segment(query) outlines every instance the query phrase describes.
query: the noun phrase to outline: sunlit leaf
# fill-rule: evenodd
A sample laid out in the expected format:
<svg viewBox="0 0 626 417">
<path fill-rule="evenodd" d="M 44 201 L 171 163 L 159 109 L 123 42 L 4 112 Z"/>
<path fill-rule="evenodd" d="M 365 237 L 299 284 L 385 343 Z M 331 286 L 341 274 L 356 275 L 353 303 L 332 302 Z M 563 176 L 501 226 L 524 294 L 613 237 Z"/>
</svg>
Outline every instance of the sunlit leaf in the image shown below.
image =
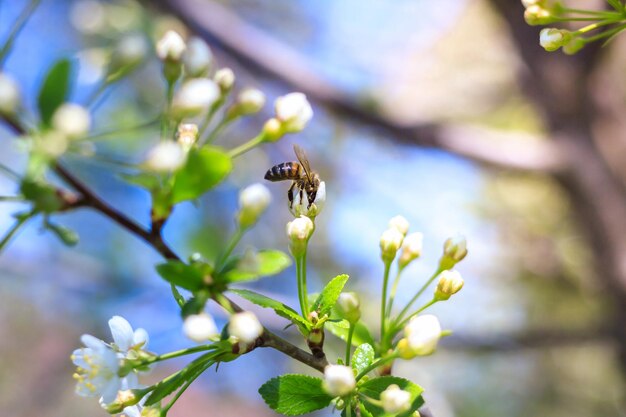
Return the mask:
<svg viewBox="0 0 626 417">
<path fill-rule="evenodd" d="M 50 125 L 52 117 L 57 108 L 67 100 L 71 87 L 72 65 L 71 61 L 67 59 L 61 59 L 54 64 L 48 72 L 39 91 L 38 102 L 38 107 L 42 123 L 47 126 Z"/>
<path fill-rule="evenodd" d="M 172 203 L 175 204 L 183 201 L 196 199 L 219 183 L 229 174 L 232 169 L 232 163 L 231 159 L 222 149 L 215 147 L 202 147 L 204 148 L 190 150 L 186 163 L 175 175 L 172 191 Z"/>
<path fill-rule="evenodd" d="M 321 379 L 309 376 L 296 374 L 287 374 L 272 379 L 268 381 L 260 387 L 259 392 L 264 400 L 270 408 L 284 415 L 293 416 L 305 414 L 324 408 L 330 404 L 332 397 L 325 392 L 323 388 Z"/>
</svg>

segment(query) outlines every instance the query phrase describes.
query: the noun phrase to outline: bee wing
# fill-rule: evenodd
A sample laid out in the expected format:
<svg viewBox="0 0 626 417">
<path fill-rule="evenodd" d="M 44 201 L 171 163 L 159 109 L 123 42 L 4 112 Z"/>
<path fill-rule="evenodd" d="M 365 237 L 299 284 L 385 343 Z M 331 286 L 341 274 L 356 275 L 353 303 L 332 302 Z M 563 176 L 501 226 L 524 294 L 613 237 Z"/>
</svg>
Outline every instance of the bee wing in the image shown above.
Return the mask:
<svg viewBox="0 0 626 417">
<path fill-rule="evenodd" d="M 308 180 L 308 181 L 312 181 L 311 170 L 309 162 L 307 157 L 303 149 L 299 146 L 294 144 L 294 151 L 300 163 L 303 168 Z"/>
</svg>

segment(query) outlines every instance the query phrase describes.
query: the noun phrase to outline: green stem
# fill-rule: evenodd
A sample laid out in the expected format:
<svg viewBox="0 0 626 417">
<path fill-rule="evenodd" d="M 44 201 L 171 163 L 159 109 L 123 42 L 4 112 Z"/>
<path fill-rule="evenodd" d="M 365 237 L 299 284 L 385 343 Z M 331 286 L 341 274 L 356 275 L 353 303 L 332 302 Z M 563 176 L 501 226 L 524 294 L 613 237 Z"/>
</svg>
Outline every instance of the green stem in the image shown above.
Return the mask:
<svg viewBox="0 0 626 417">
<path fill-rule="evenodd" d="M 592 42 L 606 37 L 610 37 L 623 30 L 626 29 L 626 24 L 622 24 L 617 27 L 607 31 L 591 37 L 585 39 L 586 42 Z"/>
<path fill-rule="evenodd" d="M 210 360 L 205 364 L 192 375 L 189 378 L 182 386 L 174 396 L 170 402 L 163 408 L 163 414 L 161 415 L 166 415 L 169 410 L 177 401 L 180 397 L 193 382 L 207 369 L 214 364 L 214 360 Z"/>
<path fill-rule="evenodd" d="M 445 268 L 440 265 L 433 275 L 429 279 L 414 296 L 409 302 L 403 309 L 397 317 L 395 322 L 400 322 L 405 314 L 406 314 L 412 305 L 422 294 L 437 277 Z"/>
<path fill-rule="evenodd" d="M 210 123 L 217 111 L 223 104 L 225 101 L 225 97 L 220 97 L 210 108 L 202 122 L 199 128 L 198 137 L 202 138 Z"/>
<path fill-rule="evenodd" d="M 390 317 L 396 293 L 397 293 L 397 289 L 403 269 L 399 265 L 398 267 L 398 271 L 395 278 L 393 283 L 392 286 L 389 298 L 389 302 L 387 307 L 386 316 Z"/>
<path fill-rule="evenodd" d="M 216 270 L 218 271 L 225 265 L 223 265 L 231 254 L 243 236 L 244 232 L 239 226 L 231 238 L 225 250 L 220 256 L 216 262 Z"/>
<path fill-rule="evenodd" d="M 11 239 L 24 224 L 37 213 L 34 211 L 26 215 L 20 216 L 12 226 L 6 233 L 0 242 L 0 252 L 3 250 Z"/>
<path fill-rule="evenodd" d="M 441 300 L 434 298 L 427 303 L 421 307 L 416 311 L 400 322 L 396 323 L 394 323 L 394 329 L 401 329 L 410 319 L 419 314 L 428 308 L 436 303 Z"/>
<path fill-rule="evenodd" d="M 185 303 L 185 299 L 182 295 L 178 290 L 174 284 L 171 284 L 171 291 L 173 296 L 180 308 L 182 308 L 183 307 Z"/>
<path fill-rule="evenodd" d="M 301 265 L 302 284 L 303 296 L 304 305 L 306 314 L 304 315 L 305 319 L 308 319 L 309 311 L 308 299 L 307 280 L 307 251 L 306 248 L 302 256 Z"/>
<path fill-rule="evenodd" d="M 306 270 L 306 252 L 302 252 L 304 253 L 296 257 L 296 270 L 298 290 L 298 295 L 302 317 L 308 320 L 308 312 L 309 314 L 308 306 L 305 268 Z"/>
<path fill-rule="evenodd" d="M 386 310 L 387 291 L 389 276 L 390 269 L 392 260 L 384 261 L 385 265 L 384 266 L 384 272 L 382 293 L 381 312 L 381 341 L 384 337 L 385 333 Z"/>
<path fill-rule="evenodd" d="M 381 366 L 398 358 L 399 356 L 397 352 L 393 352 L 391 355 L 384 357 L 380 358 L 376 361 L 375 361 L 360 372 L 356 377 L 357 382 L 370 372 L 375 369 Z"/>
<path fill-rule="evenodd" d="M 165 354 L 159 355 L 152 359 L 149 363 L 158 362 L 191 354 L 205 351 L 209 350 L 216 349 L 216 346 L 212 345 L 201 345 L 203 346 L 198 346 L 167 353 Z"/>
<path fill-rule="evenodd" d="M 618 16 L 619 16 L 619 14 L 615 12 L 605 11 L 585 10 L 581 9 L 569 8 L 564 8 L 561 10 L 565 13 L 572 13 L 588 15 L 600 16 L 608 18 L 614 18 Z"/>
<path fill-rule="evenodd" d="M 208 144 L 213 143 L 219 133 L 220 133 L 231 123 L 236 119 L 232 118 L 225 117 L 225 118 L 220 121 L 220 122 L 210 134 L 204 143 Z"/>
<path fill-rule="evenodd" d="M 153 120 L 137 125 L 133 126 L 123 127 L 106 131 L 98 132 L 86 137 L 82 138 L 84 140 L 93 140 L 98 139 L 109 136 L 113 136 L 122 133 L 126 132 L 130 132 L 147 128 L 154 126 L 158 123 L 159 119 L 153 119 Z"/>
<path fill-rule="evenodd" d="M 21 181 L 22 180 L 21 176 L 10 168 L 2 164 L 0 164 L 0 172 L 1 172 L 8 176 L 17 181 Z"/>
<path fill-rule="evenodd" d="M 86 107 L 90 108 L 91 107 L 95 105 L 98 99 L 106 89 L 108 87 L 109 83 L 105 80 L 103 80 L 103 81 L 99 83 L 98 87 L 90 94 L 86 101 Z"/>
<path fill-rule="evenodd" d="M 162 139 L 168 138 L 170 125 L 171 110 L 174 93 L 174 83 L 167 81 L 166 100 L 166 109 L 162 116 L 161 125 L 161 133 Z"/>
<path fill-rule="evenodd" d="M 232 159 L 254 148 L 264 142 L 265 138 L 265 135 L 262 131 L 259 135 L 247 142 L 229 151 L 228 154 Z"/>
<path fill-rule="evenodd" d="M 346 366 L 350 366 L 351 349 L 353 334 L 355 329 L 355 325 L 352 323 L 350 323 L 347 341 L 345 358 L 345 362 Z"/>
<path fill-rule="evenodd" d="M 25 200 L 23 196 L 17 195 L 19 196 L 0 196 L 0 202 L 16 202 L 23 201 Z"/>
<path fill-rule="evenodd" d="M 0 70 L 1 70 L 8 55 L 11 50 L 16 39 L 19 34 L 24 27 L 28 20 L 34 12 L 42 0 L 31 0 L 31 2 L 26 6 L 22 12 L 18 17 L 15 22 L 4 44 L 0 50 Z"/>
</svg>

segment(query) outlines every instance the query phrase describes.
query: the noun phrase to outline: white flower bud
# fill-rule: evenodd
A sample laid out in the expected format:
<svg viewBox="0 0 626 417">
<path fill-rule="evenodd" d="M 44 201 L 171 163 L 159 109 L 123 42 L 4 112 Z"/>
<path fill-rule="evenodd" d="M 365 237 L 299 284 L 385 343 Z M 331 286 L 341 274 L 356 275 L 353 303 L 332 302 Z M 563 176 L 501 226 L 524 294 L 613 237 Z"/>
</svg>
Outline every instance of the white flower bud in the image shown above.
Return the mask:
<svg viewBox="0 0 626 417">
<path fill-rule="evenodd" d="M 360 319 L 361 315 L 360 306 L 360 302 L 357 294 L 353 292 L 343 292 L 339 295 L 336 306 L 341 316 L 348 320 L 350 323 L 355 324 Z"/>
<path fill-rule="evenodd" d="M 527 7 L 524 13 L 524 18 L 527 24 L 532 26 L 537 25 L 542 25 L 552 23 L 556 21 L 554 17 L 549 10 L 545 8 L 538 4 L 534 4 Z"/>
<path fill-rule="evenodd" d="M 555 51 L 562 47 L 569 41 L 571 37 L 570 32 L 554 28 L 545 28 L 540 31 L 540 44 L 545 50 L 550 52 Z"/>
<path fill-rule="evenodd" d="M 444 244 L 444 258 L 449 261 L 454 265 L 464 259 L 468 252 L 467 249 L 467 243 L 465 237 L 461 235 L 457 235 L 447 239 Z"/>
<path fill-rule="evenodd" d="M 186 160 L 186 153 L 179 143 L 171 141 L 163 141 L 159 143 L 149 151 L 146 161 L 144 163 L 145 168 L 152 171 L 161 172 L 169 172 L 174 171 L 182 166 Z"/>
<path fill-rule="evenodd" d="M 307 243 L 314 230 L 314 225 L 311 219 L 306 216 L 301 216 L 286 224 L 287 234 L 290 240 L 290 249 L 293 255 L 297 256 L 301 255 L 306 248 Z"/>
<path fill-rule="evenodd" d="M 230 336 L 234 336 L 240 341 L 247 343 L 253 343 L 256 339 L 262 335 L 264 329 L 254 313 L 246 311 L 232 315 L 228 327 L 228 332 Z"/>
<path fill-rule="evenodd" d="M 178 127 L 177 131 L 176 136 L 177 141 L 185 151 L 189 151 L 193 147 L 197 141 L 198 137 L 199 129 L 197 125 L 192 123 L 181 123 Z"/>
<path fill-rule="evenodd" d="M 249 186 L 242 190 L 239 195 L 240 212 L 239 213 L 239 223 L 242 229 L 249 227 L 255 223 L 268 206 L 271 200 L 271 194 L 267 187 L 262 184 L 258 183 Z"/>
<path fill-rule="evenodd" d="M 172 109 L 173 117 L 178 118 L 191 117 L 199 114 L 207 110 L 219 98 L 220 94 L 219 89 L 213 81 L 205 78 L 199 78 L 186 81 L 176 93 L 173 98 Z"/>
<path fill-rule="evenodd" d="M 394 228 L 389 228 L 383 232 L 380 239 L 381 257 L 386 262 L 391 262 L 395 257 L 398 250 L 401 246 L 403 242 L 404 236 L 401 232 Z"/>
<path fill-rule="evenodd" d="M 187 74 L 192 77 L 197 77 L 204 76 L 209 70 L 213 61 L 213 55 L 211 50 L 204 40 L 196 37 L 192 37 L 187 44 L 187 48 L 183 56 L 183 64 Z"/>
<path fill-rule="evenodd" d="M 409 224 L 408 220 L 404 217 L 400 215 L 397 215 L 390 219 L 389 224 L 388 223 L 389 228 L 394 228 L 400 232 L 404 235 L 406 235 L 409 229 Z"/>
<path fill-rule="evenodd" d="M 264 139 L 269 142 L 274 142 L 280 139 L 284 134 L 281 128 L 281 122 L 275 118 L 271 118 L 264 123 L 263 129 Z"/>
<path fill-rule="evenodd" d="M 295 217 L 304 216 L 315 218 L 321 211 L 325 205 L 326 195 L 325 182 L 321 181 L 316 192 L 314 202 L 309 205 L 308 193 L 304 190 L 295 189 L 294 194 L 293 201 L 290 203 L 289 208 L 291 212 Z"/>
<path fill-rule="evenodd" d="M 20 92 L 17 84 L 12 77 L 4 73 L 0 73 L 0 114 L 11 115 L 15 113 L 20 103 Z"/>
<path fill-rule="evenodd" d="M 234 84 L 235 80 L 235 75 L 233 71 L 229 68 L 222 68 L 216 72 L 213 79 L 223 93 L 230 90 Z"/>
<path fill-rule="evenodd" d="M 103 5 L 99 1 L 91 0 L 81 0 L 74 3 L 70 11 L 70 20 L 73 26 L 79 31 L 83 33 L 90 34 L 101 32 L 105 28 L 106 22 L 106 12 Z"/>
<path fill-rule="evenodd" d="M 219 336 L 219 332 L 213 318 L 209 314 L 203 313 L 198 314 L 193 314 L 186 317 L 183 324 L 183 332 L 187 338 L 199 343 L 205 342 Z"/>
<path fill-rule="evenodd" d="M 112 60 L 112 66 L 119 68 L 124 67 L 137 65 L 139 63 L 145 58 L 148 52 L 148 46 L 145 36 L 138 34 L 132 34 L 123 37 L 117 45 L 113 53 Z"/>
<path fill-rule="evenodd" d="M 421 316 L 413 317 L 405 327 L 404 330 L 405 338 L 401 339 L 398 344 L 398 349 L 402 358 L 409 359 L 415 356 L 422 356 L 432 354 L 436 348 L 441 335 L 441 327 L 439 321 L 435 315 L 423 315 Z"/>
<path fill-rule="evenodd" d="M 313 111 L 304 93 L 294 92 L 281 97 L 277 98 L 275 102 L 275 110 L 277 119 L 282 123 L 283 132 L 292 133 L 302 131 L 313 116 Z"/>
<path fill-rule="evenodd" d="M 404 239 L 402 245 L 402 249 L 401 254 L 399 260 L 399 264 L 402 269 L 411 262 L 421 256 L 422 251 L 423 247 L 423 234 L 418 232 L 407 235 Z"/>
<path fill-rule="evenodd" d="M 390 384 L 380 395 L 380 399 L 385 412 L 391 414 L 398 414 L 409 410 L 411 403 L 411 394 L 407 391 L 402 390 L 398 385 Z"/>
<path fill-rule="evenodd" d="M 324 372 L 324 380 L 323 387 L 332 397 L 344 396 L 352 392 L 356 386 L 356 382 L 353 370 L 350 367 L 342 365 L 336 365 L 332 364 L 325 367 Z"/>
<path fill-rule="evenodd" d="M 254 114 L 261 110 L 265 104 L 266 99 L 264 94 L 260 90 L 253 88 L 248 88 L 240 92 L 237 99 L 238 109 L 239 113 L 243 115 Z"/>
<path fill-rule="evenodd" d="M 75 104 L 65 103 L 58 108 L 53 115 L 52 120 L 52 127 L 57 131 L 72 139 L 86 135 L 90 129 L 91 123 L 91 118 L 89 112 L 84 107 Z"/>
<path fill-rule="evenodd" d="M 454 294 L 461 290 L 464 284 L 464 280 L 459 272 L 455 270 L 445 270 L 440 273 L 438 283 L 435 292 L 435 298 L 438 300 L 447 300 Z"/>
<path fill-rule="evenodd" d="M 184 39 L 176 32 L 169 29 L 157 43 L 156 47 L 157 55 L 162 61 L 172 61 L 179 62 L 182 58 L 183 54 L 187 48 Z"/>
</svg>

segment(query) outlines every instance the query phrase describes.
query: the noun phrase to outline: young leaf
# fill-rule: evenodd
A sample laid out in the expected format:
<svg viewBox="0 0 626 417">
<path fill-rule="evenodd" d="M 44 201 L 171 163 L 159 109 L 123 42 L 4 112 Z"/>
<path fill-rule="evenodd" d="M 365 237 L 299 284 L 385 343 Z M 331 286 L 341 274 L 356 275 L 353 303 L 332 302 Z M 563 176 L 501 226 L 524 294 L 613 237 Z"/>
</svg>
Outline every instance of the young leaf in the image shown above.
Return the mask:
<svg viewBox="0 0 626 417">
<path fill-rule="evenodd" d="M 408 380 L 393 376 L 383 376 L 370 379 L 359 386 L 359 393 L 377 400 L 380 398 L 380 394 L 392 384 L 399 386 L 403 390 L 408 391 L 411 395 L 411 406 L 409 410 L 398 415 L 398 417 L 410 417 L 418 408 L 425 403 L 421 395 L 423 390 L 420 386 Z M 385 415 L 384 410 L 381 408 L 368 402 L 362 402 L 368 412 L 375 416 Z"/>
<path fill-rule="evenodd" d="M 40 89 L 38 99 L 38 107 L 41 119 L 44 125 L 49 126 L 53 115 L 57 108 L 66 101 L 70 90 L 72 67 L 70 60 L 66 59 L 61 59 L 55 63 L 48 72 Z"/>
<path fill-rule="evenodd" d="M 52 231 L 65 245 L 70 246 L 74 246 L 78 243 L 79 239 L 78 234 L 74 231 L 64 226 L 48 222 L 45 226 L 48 230 Z"/>
<path fill-rule="evenodd" d="M 352 341 L 352 345 L 357 347 L 365 343 L 374 346 L 374 340 L 366 326 L 361 322 L 356 322 Z M 331 321 L 327 321 L 324 327 L 334 335 L 346 342 L 348 338 L 349 324 L 347 320 L 342 320 L 337 322 Z"/>
<path fill-rule="evenodd" d="M 335 304 L 349 277 L 348 275 L 344 274 L 335 277 L 326 285 L 316 300 L 313 306 L 313 310 L 317 311 L 320 317 L 321 317 L 329 313 Z"/>
<path fill-rule="evenodd" d="M 202 263 L 196 263 L 189 265 L 179 261 L 169 261 L 165 263 L 157 265 L 156 268 L 157 272 L 167 281 L 175 285 L 194 292 L 204 287 L 210 282 L 212 270 L 210 265 Z"/>
<path fill-rule="evenodd" d="M 148 173 L 140 173 L 136 174 L 120 174 L 120 177 L 125 181 L 130 184 L 135 185 L 150 191 L 157 189 L 161 186 L 161 182 L 158 176 Z"/>
<path fill-rule="evenodd" d="M 54 187 L 47 183 L 26 178 L 21 182 L 20 191 L 24 198 L 32 202 L 34 210 L 45 213 L 52 213 L 62 208 L 63 204 Z"/>
<path fill-rule="evenodd" d="M 352 368 L 356 370 L 358 375 L 359 373 L 372 363 L 375 357 L 375 352 L 373 347 L 369 344 L 365 343 L 358 346 L 354 353 L 352 357 Z"/>
<path fill-rule="evenodd" d="M 302 329 L 308 330 L 310 327 L 310 323 L 299 315 L 296 311 L 284 304 L 278 301 L 252 291 L 243 289 L 232 289 L 229 290 L 253 303 L 262 307 L 271 308 L 280 316 L 289 320 Z"/>
<path fill-rule="evenodd" d="M 175 175 L 172 193 L 172 203 L 175 204 L 183 201 L 196 199 L 219 183 L 229 174 L 232 169 L 232 163 L 231 159 L 224 151 L 219 148 L 210 146 L 197 149 L 190 150 L 186 163 Z"/>
<path fill-rule="evenodd" d="M 269 380 L 259 388 L 259 392 L 264 400 L 270 408 L 282 414 L 289 416 L 294 416 L 309 413 L 324 408 L 330 404 L 332 397 L 325 392 L 323 388 L 321 379 L 304 375 L 294 374 L 287 374 Z"/>
<path fill-rule="evenodd" d="M 283 252 L 278 250 L 265 250 L 254 253 L 254 252 L 247 253 L 236 261 L 234 268 L 230 269 L 223 277 L 228 282 L 238 282 L 251 281 L 261 277 L 274 275 L 279 273 L 291 265 L 291 260 L 289 256 Z"/>
</svg>

